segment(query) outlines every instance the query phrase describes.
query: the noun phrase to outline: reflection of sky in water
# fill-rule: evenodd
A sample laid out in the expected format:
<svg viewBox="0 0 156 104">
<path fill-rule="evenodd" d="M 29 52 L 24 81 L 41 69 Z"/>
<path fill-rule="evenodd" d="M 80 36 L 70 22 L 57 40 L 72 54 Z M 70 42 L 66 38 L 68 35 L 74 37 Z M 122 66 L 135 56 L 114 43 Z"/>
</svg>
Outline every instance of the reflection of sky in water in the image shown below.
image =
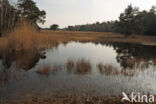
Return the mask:
<svg viewBox="0 0 156 104">
<path fill-rule="evenodd" d="M 67 45 L 68 46 L 61 45 L 57 48 L 59 49 L 52 50 L 54 51 L 52 53 L 50 49 L 47 53 L 47 59 L 43 61 L 49 62 L 53 62 L 51 63 L 57 62 L 55 63 L 59 62 L 58 63 L 62 62 L 66 62 L 70 59 L 79 59 L 84 58 L 89 60 L 93 63 L 103 62 L 106 63 L 116 63 L 115 56 L 116 58 L 116 54 L 114 50 L 113 49 L 113 48 L 106 47 L 101 45 L 102 44 L 96 45 L 92 43 L 88 43 L 82 44 L 84 43 L 77 43 L 73 42 Z"/>
<path fill-rule="evenodd" d="M 11 81 L 11 83 L 5 85 L 4 89 L 0 95 L 2 97 L 8 97 L 6 96 L 14 97 L 19 94 L 33 92 L 44 93 L 48 94 L 46 93 L 53 91 L 57 89 L 63 93 L 72 93 L 80 94 L 90 92 L 94 93 L 98 95 L 111 95 L 115 94 L 120 95 L 122 91 L 126 91 L 131 92 L 131 91 L 142 92 L 147 92 L 156 93 L 156 84 L 154 84 L 156 80 L 156 73 L 152 67 L 150 67 L 147 71 L 135 73 L 134 76 L 125 76 L 121 74 L 115 75 L 110 75 L 100 74 L 96 66 L 97 63 L 111 64 L 116 66 L 120 69 L 120 65 L 116 62 L 116 58 L 117 54 L 114 50 L 113 47 L 107 47 L 103 45 L 99 44 L 97 45 L 90 43 L 83 43 L 71 42 L 65 46 L 61 43 L 57 49 L 49 50 L 47 50 L 46 54 L 47 58 L 45 59 L 41 59 L 35 67 L 27 72 L 24 73 L 24 77 L 21 78 L 21 80 L 15 81 Z M 89 61 L 92 65 L 92 70 L 90 74 L 80 75 L 69 73 L 65 70 L 67 61 L 70 59 L 77 61 L 78 59 L 82 59 L 89 60 Z M 37 71 L 38 67 L 43 65 L 45 64 L 49 64 L 52 66 L 56 65 L 61 65 L 61 66 L 63 70 L 58 70 L 55 75 L 51 74 L 50 76 L 47 76 L 36 74 L 36 69 Z"/>
</svg>

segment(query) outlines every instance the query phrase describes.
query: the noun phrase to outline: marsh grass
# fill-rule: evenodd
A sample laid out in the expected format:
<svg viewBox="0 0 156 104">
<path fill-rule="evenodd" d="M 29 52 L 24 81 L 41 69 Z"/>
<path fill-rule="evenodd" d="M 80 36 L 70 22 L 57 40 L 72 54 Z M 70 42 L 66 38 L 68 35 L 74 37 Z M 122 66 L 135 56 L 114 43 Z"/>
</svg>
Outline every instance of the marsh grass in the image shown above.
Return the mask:
<svg viewBox="0 0 156 104">
<path fill-rule="evenodd" d="M 54 47 L 57 47 L 59 43 L 66 43 L 70 41 L 74 41 L 87 42 L 91 41 L 94 42 L 130 42 L 128 41 L 135 43 L 138 38 L 142 38 L 140 40 L 141 43 L 142 42 L 146 40 L 141 40 L 143 38 L 139 37 L 136 38 L 135 41 L 131 41 L 131 37 L 130 40 L 128 40 L 122 39 L 123 35 L 120 34 L 106 33 L 86 32 L 80 32 L 62 31 L 45 31 L 43 30 L 39 32 L 36 29 L 34 25 L 29 22 L 25 20 L 24 20 L 20 22 L 20 25 L 19 25 L 13 30 L 11 32 L 8 36 L 2 37 L 0 39 L 0 53 L 10 52 L 10 53 L 19 51 L 23 51 L 28 50 L 33 52 L 35 50 L 37 51 L 42 49 L 46 49 Z M 152 39 L 155 43 L 156 38 L 152 36 Z M 132 63 L 131 61 L 130 63 Z"/>
<path fill-rule="evenodd" d="M 72 72 L 76 74 L 83 74 L 83 75 L 88 73 L 91 72 L 92 67 L 91 63 L 87 60 L 83 59 L 80 59 L 76 61 L 70 60 L 67 61 L 66 66 L 67 72 L 70 73 Z"/>
<path fill-rule="evenodd" d="M 37 71 L 38 74 L 43 75 L 50 75 L 51 71 L 51 67 L 49 65 L 45 65 L 40 67 L 39 67 Z"/>
<path fill-rule="evenodd" d="M 1 49 L 0 47 L 1 52 L 6 52 L 4 53 L 8 52 L 9 53 L 22 51 L 29 50 L 29 51 L 33 50 L 31 51 L 37 50 L 37 39 L 34 37 L 36 37 L 36 33 L 35 29 L 29 22 L 25 21 L 21 23 L 22 24 L 17 27 L 7 36 L 0 38 L 0 45 Z"/>
<path fill-rule="evenodd" d="M 33 52 L 36 51 L 40 51 L 42 49 L 49 48 L 53 47 L 58 46 L 59 42 L 60 41 L 55 41 L 57 40 L 50 37 L 47 35 L 43 35 L 38 32 L 40 31 L 37 31 L 36 27 L 30 22 L 26 20 L 22 20 L 18 26 L 8 35 L 0 38 L 0 51 L 5 53 L 6 52 L 13 52 L 28 51 L 28 50 Z"/>
<path fill-rule="evenodd" d="M 142 70 L 144 70 L 148 68 L 152 63 L 144 59 L 128 58 L 130 59 L 126 59 L 125 61 L 125 65 L 126 63 L 127 68 L 130 68 L 134 70 L 135 69 L 144 71 Z"/>
<path fill-rule="evenodd" d="M 137 73 L 136 72 L 135 70 L 128 69 L 125 69 L 121 70 L 120 74 L 121 74 L 125 76 L 133 76 Z"/>
<path fill-rule="evenodd" d="M 54 65 L 52 68 L 52 74 L 56 74 L 57 71 L 62 69 L 60 65 Z"/>
<path fill-rule="evenodd" d="M 137 61 L 135 58 L 129 58 L 125 60 L 126 66 L 127 66 L 131 68 L 132 68 L 136 65 Z M 140 62 L 140 61 L 139 60 L 139 62 Z"/>
<path fill-rule="evenodd" d="M 75 65 L 74 61 L 73 60 L 69 60 L 66 64 L 67 71 L 70 72 L 74 69 Z"/>
<path fill-rule="evenodd" d="M 106 64 L 101 63 L 97 64 L 97 69 L 98 69 L 100 74 L 111 75 L 119 75 L 128 76 L 132 76 L 137 75 L 137 73 L 144 72 L 146 72 L 144 71 L 148 69 L 147 65 L 143 64 L 143 67 L 142 64 L 138 64 L 138 65 L 132 68 L 119 68 L 115 66 L 112 64 Z"/>
<path fill-rule="evenodd" d="M 77 61 L 75 69 L 76 73 L 81 74 L 85 74 L 91 71 L 92 67 L 90 62 L 86 60 L 82 59 Z"/>
<path fill-rule="evenodd" d="M 116 75 L 114 74 L 118 75 L 119 73 L 117 67 L 114 66 L 110 64 L 104 64 L 100 63 L 96 65 L 98 66 L 97 67 L 100 73 L 103 74 L 109 75 L 113 74 Z"/>
</svg>

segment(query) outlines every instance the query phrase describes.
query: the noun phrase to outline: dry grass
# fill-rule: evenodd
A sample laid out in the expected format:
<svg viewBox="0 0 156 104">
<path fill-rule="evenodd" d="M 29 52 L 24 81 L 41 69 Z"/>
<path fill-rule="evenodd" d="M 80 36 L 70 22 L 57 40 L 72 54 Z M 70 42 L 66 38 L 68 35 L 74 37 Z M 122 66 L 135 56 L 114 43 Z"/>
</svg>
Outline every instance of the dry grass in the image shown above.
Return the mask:
<svg viewBox="0 0 156 104">
<path fill-rule="evenodd" d="M 87 32 L 71 31 L 47 31 L 45 30 L 40 32 L 40 35 L 44 35 L 44 38 L 48 38 L 48 40 L 52 40 L 64 42 L 67 42 L 72 40 L 75 41 L 88 42 L 86 41 L 99 42 L 115 42 L 132 43 L 149 44 L 156 44 L 156 37 L 154 36 L 150 37 L 152 36 L 145 36 L 133 35 L 129 37 L 125 37 L 125 35 L 114 33 L 97 32 Z"/>
<path fill-rule="evenodd" d="M 136 74 L 135 70 L 125 69 L 124 69 L 119 73 L 125 76 L 134 76 L 134 74 Z"/>
<path fill-rule="evenodd" d="M 22 25 L 21 27 L 17 27 L 14 31 L 11 32 L 9 36 L 1 38 L 0 46 L 4 49 L 9 49 L 9 48 L 16 51 L 27 50 L 36 48 L 37 43 L 36 34 L 35 28 L 33 28 L 33 27 L 30 23 L 26 22 L 24 22 L 20 25 Z"/>
<path fill-rule="evenodd" d="M 4 52 L 13 51 L 17 52 L 21 51 L 25 51 L 29 50 L 30 51 L 39 50 L 45 48 L 47 48 L 51 46 L 56 46 L 58 45 L 58 41 L 56 41 L 56 40 L 52 38 L 51 40 L 49 36 L 46 36 L 42 35 L 38 32 L 37 32 L 35 27 L 30 23 L 26 21 L 25 21 L 22 23 L 12 31 L 9 35 L 5 37 L 1 37 L 0 40 L 0 49 L 1 53 L 2 51 Z"/>
<path fill-rule="evenodd" d="M 123 42 L 148 44 L 156 44 L 156 37 L 132 35 L 133 36 L 127 37 L 125 39 L 125 36 L 120 34 L 111 33 L 107 33 L 101 32 L 102 33 L 95 32 L 91 32 L 65 31 L 46 31 L 36 32 L 36 29 L 29 23 L 25 21 L 26 22 L 21 23 L 20 27 L 15 28 L 15 29 L 9 36 L 0 38 L 0 52 L 5 51 L 3 52 L 12 51 L 31 50 L 42 49 L 54 47 L 57 47 L 59 43 L 59 42 L 66 43 L 70 41 L 76 41 L 87 42 L 91 41 L 94 42 Z"/>
<path fill-rule="evenodd" d="M 147 61 L 143 59 L 129 58 L 124 61 L 126 66 L 127 66 L 127 68 L 135 69 L 140 70 L 144 70 L 148 68 L 149 66 L 149 62 L 147 62 Z"/>
<path fill-rule="evenodd" d="M 55 75 L 57 71 L 62 69 L 61 66 L 57 65 L 54 65 L 52 68 L 49 64 L 45 64 L 45 65 L 39 67 L 37 71 L 36 72 L 41 75 L 48 75 L 52 74 Z"/>
<path fill-rule="evenodd" d="M 90 62 L 83 59 L 79 60 L 78 60 L 76 64 L 76 68 L 75 69 L 76 73 L 81 74 L 85 74 L 91 71 L 92 66 L 91 66 Z"/>
<path fill-rule="evenodd" d="M 69 60 L 66 64 L 67 71 L 70 72 L 71 72 L 72 68 L 73 70 L 75 65 L 73 60 Z"/>
<path fill-rule="evenodd" d="M 57 94 L 54 93 L 48 96 L 44 96 L 44 97 L 38 95 L 34 95 L 30 94 L 29 96 L 22 95 L 24 96 L 20 99 L 16 99 L 4 100 L 0 100 L 1 103 L 4 104 L 132 104 L 132 103 L 128 101 L 125 101 L 121 103 L 122 96 L 101 96 L 87 95 L 83 96 L 69 95 L 71 94 L 67 95 Z M 133 104 L 148 104 L 145 102 L 141 103 L 135 102 Z M 156 102 L 155 100 L 152 104 L 155 104 Z"/>
<path fill-rule="evenodd" d="M 114 75 L 118 75 L 119 73 L 118 69 L 114 66 L 110 64 L 104 64 L 101 63 L 97 64 L 97 67 L 100 73 L 103 74 L 109 75 L 113 74 Z"/>
<path fill-rule="evenodd" d="M 61 70 L 61 66 L 57 65 L 54 65 L 52 68 L 52 74 L 57 74 L 55 73 L 59 70 Z"/>
<path fill-rule="evenodd" d="M 127 69 L 129 68 L 126 69 L 122 68 L 124 69 L 119 69 L 116 67 L 110 64 L 105 64 L 100 63 L 96 65 L 98 66 L 97 67 L 98 69 L 100 74 L 111 75 L 120 75 L 118 74 L 125 76 L 133 76 L 138 73 L 137 72 L 137 71 L 141 70 L 139 71 L 144 71 L 145 69 L 144 70 L 142 69 L 137 68 L 139 67 L 135 68 L 138 70 L 134 70 L 136 69 L 134 68 Z"/>
<path fill-rule="evenodd" d="M 127 67 L 133 68 L 137 62 L 138 61 L 134 58 L 129 58 L 125 60 L 126 66 L 129 66 Z"/>
<path fill-rule="evenodd" d="M 79 75 L 83 74 L 83 75 L 88 73 L 91 72 L 92 67 L 90 62 L 88 60 L 82 59 L 77 60 L 75 63 L 73 60 L 69 60 L 66 64 L 66 68 L 68 73 L 74 72 L 76 74 L 81 74 Z"/>
<path fill-rule="evenodd" d="M 43 75 L 49 75 L 51 72 L 51 67 L 49 65 L 45 65 L 40 67 L 39 67 L 37 71 L 38 74 Z"/>
<path fill-rule="evenodd" d="M 99 72 L 103 72 L 104 66 L 102 63 L 99 63 L 97 66 L 99 70 Z"/>
</svg>

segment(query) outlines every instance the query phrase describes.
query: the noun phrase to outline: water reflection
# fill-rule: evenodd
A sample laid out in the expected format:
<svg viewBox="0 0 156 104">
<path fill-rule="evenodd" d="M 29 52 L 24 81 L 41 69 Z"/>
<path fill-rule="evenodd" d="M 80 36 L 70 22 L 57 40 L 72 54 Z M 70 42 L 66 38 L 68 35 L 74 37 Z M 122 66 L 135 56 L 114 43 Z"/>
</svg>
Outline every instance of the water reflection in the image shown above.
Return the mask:
<svg viewBox="0 0 156 104">
<path fill-rule="evenodd" d="M 64 71 L 68 73 L 68 74 L 83 75 L 90 74 L 92 71 L 92 66 L 94 66 L 94 64 L 92 64 L 87 60 L 86 60 L 83 58 L 75 61 L 74 61 L 70 59 L 65 63 L 61 65 L 55 65 L 51 67 L 49 64 L 46 64 L 39 66 L 37 71 L 35 72 L 38 74 L 42 75 L 46 75 L 46 76 L 51 74 L 53 75 L 57 75 L 55 74 L 59 71 Z M 118 67 L 113 64 L 104 64 L 101 62 L 99 63 L 97 63 L 96 66 L 100 74 L 108 75 L 108 76 L 112 75 L 116 75 L 131 76 L 131 77 L 135 75 L 140 72 L 146 72 L 144 71 L 148 70 L 149 64 L 147 68 L 147 64 L 143 63 L 143 62 L 138 65 L 137 65 L 133 68 L 125 68 L 127 69 L 120 67 Z"/>
<path fill-rule="evenodd" d="M 126 43 L 128 44 L 115 43 L 114 45 L 113 43 L 113 46 L 115 50 L 117 53 L 117 58 L 116 56 L 117 62 L 119 62 L 121 66 L 123 66 L 125 68 L 132 68 L 136 66 L 134 65 L 138 65 L 142 62 L 144 62 L 146 65 L 147 68 L 150 64 L 156 64 L 155 61 L 156 63 L 156 46 L 150 46 L 135 44 L 130 44 Z"/>
<path fill-rule="evenodd" d="M 44 54 L 42 52 L 32 51 L 28 51 L 26 52 L 19 52 L 15 54 L 15 53 L 8 54 L 4 54 L 0 55 L 0 58 L 4 67 L 9 69 L 12 65 L 14 63 L 16 63 L 17 67 L 17 68 L 21 69 L 25 69 L 23 70 L 27 71 L 32 68 L 36 65 L 37 62 L 38 64 L 39 59 L 44 59 L 46 58 Z"/>
<path fill-rule="evenodd" d="M 148 65 L 154 64 L 155 66 L 156 62 L 156 46 L 149 46 L 137 44 L 123 43 L 102 43 L 96 42 L 92 44 L 98 45 L 101 44 L 105 47 L 113 47 L 113 48 L 117 54 L 116 59 L 118 63 L 120 63 L 121 66 L 125 68 L 133 68 L 137 65 L 139 65 L 143 62 L 144 63 L 144 67 L 148 68 L 150 66 Z M 31 69 L 36 66 L 40 59 L 46 59 L 45 52 L 44 50 L 39 52 L 37 51 L 31 51 L 23 52 L 19 52 L 15 54 L 14 52 L 9 53 L 7 52 L 0 53 L 0 58 L 3 64 L 6 68 L 10 68 L 12 64 L 12 63 L 16 62 L 19 69 L 23 69 L 27 71 L 27 70 Z M 65 48 L 68 43 L 66 42 L 64 43 L 62 43 Z M 56 48 L 56 50 L 58 46 L 57 44 Z M 111 53 L 110 54 L 111 56 Z"/>
<path fill-rule="evenodd" d="M 146 46 L 137 44 L 115 43 L 102 43 L 96 42 L 92 43 L 88 43 L 70 42 L 71 43 L 60 44 L 57 48 L 53 48 L 45 50 L 38 52 L 31 52 L 11 53 L 10 55 L 6 54 L 0 54 L 0 92 L 1 90 L 0 96 L 5 97 L 11 97 L 18 94 L 22 91 L 27 92 L 36 91 L 41 92 L 46 90 L 48 92 L 57 88 L 62 91 L 79 93 L 84 92 L 94 91 L 98 94 L 109 94 L 110 92 L 113 94 L 120 94 L 123 90 L 129 91 L 134 90 L 145 92 L 156 92 L 155 85 L 156 78 L 153 76 L 156 76 L 155 70 L 156 58 L 156 46 Z"/>
</svg>

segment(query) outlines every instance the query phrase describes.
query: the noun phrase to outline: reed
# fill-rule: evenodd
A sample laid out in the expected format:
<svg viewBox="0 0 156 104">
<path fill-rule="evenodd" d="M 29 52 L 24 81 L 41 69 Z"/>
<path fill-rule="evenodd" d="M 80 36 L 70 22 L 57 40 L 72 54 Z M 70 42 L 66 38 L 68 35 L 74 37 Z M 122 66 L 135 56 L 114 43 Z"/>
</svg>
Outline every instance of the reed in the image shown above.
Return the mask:
<svg viewBox="0 0 156 104">
<path fill-rule="evenodd" d="M 52 74 L 57 74 L 55 73 L 59 70 L 61 70 L 61 66 L 57 65 L 54 65 L 52 68 Z"/>
<path fill-rule="evenodd" d="M 73 60 L 69 60 L 66 64 L 67 71 L 70 72 L 71 72 L 72 69 L 74 69 L 75 64 Z"/>
<path fill-rule="evenodd" d="M 97 67 L 99 71 L 101 74 L 112 75 L 118 75 L 120 73 L 118 69 L 114 66 L 110 64 L 104 64 L 101 63 L 97 64 Z"/>
<path fill-rule="evenodd" d="M 87 61 L 83 59 L 79 60 L 78 60 L 76 64 L 76 68 L 75 69 L 76 73 L 81 74 L 85 74 L 91 71 L 92 67 L 89 61 Z"/>
<path fill-rule="evenodd" d="M 51 67 L 49 65 L 45 65 L 40 67 L 39 67 L 37 71 L 38 74 L 43 75 L 50 75 L 51 71 Z"/>
</svg>

